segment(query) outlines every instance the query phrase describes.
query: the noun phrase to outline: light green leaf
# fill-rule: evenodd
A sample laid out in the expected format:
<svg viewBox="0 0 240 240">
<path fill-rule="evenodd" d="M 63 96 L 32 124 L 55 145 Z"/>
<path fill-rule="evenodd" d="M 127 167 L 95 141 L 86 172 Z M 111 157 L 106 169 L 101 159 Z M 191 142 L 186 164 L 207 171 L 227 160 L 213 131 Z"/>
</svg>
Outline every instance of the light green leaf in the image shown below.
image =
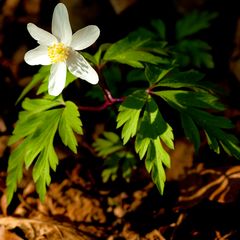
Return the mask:
<svg viewBox="0 0 240 240">
<path fill-rule="evenodd" d="M 142 68 L 143 66 L 143 62 L 151 63 L 153 64 L 164 63 L 168 62 L 166 59 L 159 56 L 156 56 L 152 54 L 147 51 L 144 51 L 142 48 L 145 44 L 149 42 L 154 38 L 154 34 L 147 30 L 142 28 L 130 33 L 128 36 L 111 45 L 107 50 L 104 56 L 103 60 L 108 61 L 116 61 L 120 63 L 127 64 L 134 67 L 138 68 Z"/>
<path fill-rule="evenodd" d="M 77 153 L 77 141 L 75 136 L 74 133 L 75 132 L 79 134 L 83 134 L 82 127 L 82 123 L 79 117 L 80 117 L 77 106 L 72 102 L 71 101 L 67 101 L 59 122 L 58 131 L 62 141 L 64 145 L 69 147 L 74 153 Z"/>
<path fill-rule="evenodd" d="M 167 127 L 165 131 L 160 135 L 160 139 L 166 144 L 166 146 L 173 150 L 174 148 L 174 141 L 173 141 L 174 139 L 173 130 L 171 126 L 167 123 Z"/>
<path fill-rule="evenodd" d="M 36 183 L 37 191 L 39 194 L 42 201 L 46 192 L 46 186 L 51 182 L 50 169 L 55 171 L 58 163 L 58 159 L 53 146 L 53 142 L 62 117 L 65 121 L 65 132 L 66 136 L 63 141 L 68 146 L 73 150 L 77 149 L 75 144 L 73 148 L 73 142 L 76 143 L 75 136 L 71 133 L 74 131 L 77 133 L 82 133 L 81 122 L 79 118 L 79 114 L 75 105 L 71 102 L 66 102 L 66 104 L 59 98 L 55 99 L 35 99 L 33 100 L 27 99 L 22 103 L 24 111 L 20 112 L 18 121 L 9 142 L 9 145 L 21 140 L 18 146 L 11 154 L 9 160 L 7 182 L 8 202 L 9 204 L 17 187 L 17 183 L 22 179 L 22 170 L 24 166 L 28 167 L 33 164 L 33 178 Z M 70 126 L 71 131 L 68 130 Z"/>
<path fill-rule="evenodd" d="M 135 150 L 137 154 L 138 152 L 140 159 L 144 159 L 143 158 L 145 155 L 148 149 L 150 142 L 150 138 L 145 138 L 145 136 L 139 133 L 140 134 L 137 134 L 135 142 Z"/>
<path fill-rule="evenodd" d="M 104 132 L 103 134 L 104 138 L 99 138 L 94 141 L 93 146 L 98 153 L 98 156 L 105 158 L 110 155 L 118 151 L 122 151 L 123 149 L 123 145 L 118 135 L 112 132 Z"/>
<path fill-rule="evenodd" d="M 151 142 L 148 149 L 146 158 L 145 163 L 146 168 L 149 173 L 151 172 L 152 177 L 153 181 L 156 185 L 161 194 L 163 194 L 164 188 L 164 184 L 166 180 L 166 177 L 164 169 L 162 163 L 161 159 L 159 158 L 160 154 L 159 151 L 163 150 L 162 149 L 158 149 L 155 147 L 159 147 L 159 143 L 160 143 L 159 139 L 155 139 L 157 140 L 151 141 Z M 167 158 L 165 159 L 164 152 L 163 156 L 165 160 L 167 163 Z"/>
<path fill-rule="evenodd" d="M 37 85 L 44 79 L 49 76 L 50 66 L 42 66 L 39 70 L 39 72 L 35 74 L 29 84 L 26 86 L 17 100 L 17 102 L 15 103 L 17 103 L 23 99 L 31 89 L 32 89 Z"/>
<path fill-rule="evenodd" d="M 9 158 L 8 162 L 7 177 L 6 181 L 7 189 L 7 204 L 9 205 L 13 197 L 13 195 L 17 188 L 17 184 L 19 183 L 22 178 L 23 174 L 24 158 L 24 153 L 27 146 L 25 143 L 22 143 L 21 145 L 14 149 Z"/>
<path fill-rule="evenodd" d="M 120 126 L 124 125 L 122 131 L 122 136 L 124 144 L 132 137 L 136 135 L 136 131 L 137 131 L 139 117 L 146 100 L 147 94 L 145 91 L 139 90 L 128 96 L 124 102 L 120 105 L 119 109 L 119 113 L 117 117 L 117 128 L 122 127 Z"/>
<path fill-rule="evenodd" d="M 102 173 L 102 176 L 103 182 L 107 182 L 111 179 L 113 181 L 117 179 L 119 173 L 123 175 L 121 176 L 127 181 L 129 180 L 133 169 L 135 168 L 136 164 L 136 159 L 134 155 L 124 146 L 120 139 L 118 135 L 112 132 L 104 132 L 103 134 L 104 138 L 99 138 L 94 141 L 93 146 L 97 152 L 98 156 L 103 157 L 104 159 L 104 169 Z"/>
</svg>

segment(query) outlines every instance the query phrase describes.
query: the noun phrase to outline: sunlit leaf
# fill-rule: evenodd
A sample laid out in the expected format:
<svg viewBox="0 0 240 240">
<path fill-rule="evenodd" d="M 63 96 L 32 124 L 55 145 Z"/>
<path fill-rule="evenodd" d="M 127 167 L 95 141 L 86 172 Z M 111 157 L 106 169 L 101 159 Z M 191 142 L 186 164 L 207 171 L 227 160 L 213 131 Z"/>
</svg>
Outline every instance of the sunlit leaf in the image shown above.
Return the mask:
<svg viewBox="0 0 240 240">
<path fill-rule="evenodd" d="M 8 144 L 11 145 L 19 140 L 20 142 L 18 146 L 11 154 L 9 160 L 7 182 L 7 188 L 8 186 L 7 195 L 8 202 L 9 204 L 17 187 L 17 183 L 22 179 L 22 170 L 24 166 L 28 168 L 30 165 L 34 165 L 33 170 L 33 178 L 36 184 L 36 188 L 41 200 L 43 200 L 46 192 L 46 188 L 49 184 L 51 180 L 50 173 L 51 168 L 54 172 L 58 163 L 58 159 L 53 144 L 58 127 L 62 129 L 60 130 L 63 143 L 75 152 L 77 143 L 74 133 L 82 134 L 81 122 L 79 118 L 79 114 L 76 105 L 71 102 L 64 102 L 60 97 L 55 99 L 26 99 L 22 104 L 24 110 L 20 112 L 18 121 Z M 59 126 L 61 122 L 61 128 Z"/>
<path fill-rule="evenodd" d="M 17 100 L 17 102 L 15 103 L 17 103 L 23 99 L 27 94 L 30 91 L 42 81 L 47 77 L 49 76 L 50 68 L 50 66 L 43 66 L 39 69 L 38 73 L 35 74 L 29 84 L 26 86 Z"/>
<path fill-rule="evenodd" d="M 143 68 L 143 63 L 145 62 L 155 64 L 162 63 L 166 63 L 169 61 L 166 59 L 152 54 L 148 51 L 144 51 L 143 48 L 144 44 L 148 43 L 154 38 L 154 34 L 147 30 L 142 28 L 130 33 L 128 36 L 111 45 L 107 50 L 103 58 L 106 61 L 116 61 L 120 63 L 127 64 L 134 67 L 139 68 Z"/>
</svg>

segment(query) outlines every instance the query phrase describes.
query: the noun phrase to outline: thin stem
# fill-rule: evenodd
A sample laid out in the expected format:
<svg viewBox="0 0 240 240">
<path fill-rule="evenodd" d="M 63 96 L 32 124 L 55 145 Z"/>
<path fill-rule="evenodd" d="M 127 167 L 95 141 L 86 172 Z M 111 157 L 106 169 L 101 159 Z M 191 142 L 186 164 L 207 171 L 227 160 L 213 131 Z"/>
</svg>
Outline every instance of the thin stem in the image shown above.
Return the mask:
<svg viewBox="0 0 240 240">
<path fill-rule="evenodd" d="M 104 67 L 100 65 L 99 67 L 98 65 L 96 70 L 98 74 L 99 78 L 99 85 L 101 88 L 104 94 L 104 97 L 105 101 L 102 105 L 98 106 L 79 106 L 79 110 L 88 111 L 93 111 L 98 112 L 107 109 L 110 105 L 116 112 L 116 110 L 113 105 L 116 103 L 121 102 L 125 99 L 123 98 L 116 98 L 112 97 L 112 95 L 108 87 L 104 77 L 102 73 L 102 68 Z"/>
<path fill-rule="evenodd" d="M 107 98 L 105 101 L 102 105 L 96 106 L 79 106 L 79 110 L 88 111 L 98 112 L 106 109 L 110 106 L 111 106 L 116 103 L 119 102 L 121 102 L 125 99 L 121 98 L 111 98 L 111 100 L 110 102 Z"/>
</svg>

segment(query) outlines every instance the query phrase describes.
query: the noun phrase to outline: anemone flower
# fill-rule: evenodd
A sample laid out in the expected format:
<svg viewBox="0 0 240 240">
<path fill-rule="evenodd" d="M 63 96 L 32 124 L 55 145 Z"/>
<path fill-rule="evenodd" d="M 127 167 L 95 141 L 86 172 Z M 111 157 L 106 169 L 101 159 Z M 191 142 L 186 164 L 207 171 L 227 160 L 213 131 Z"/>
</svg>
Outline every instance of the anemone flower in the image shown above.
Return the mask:
<svg viewBox="0 0 240 240">
<path fill-rule="evenodd" d="M 25 54 L 24 59 L 29 65 L 48 65 L 52 64 L 50 72 L 48 87 L 48 93 L 53 96 L 59 95 L 65 87 L 67 69 L 74 75 L 92 84 L 97 84 L 99 79 L 97 73 L 77 50 L 82 50 L 88 47 L 94 43 L 100 35 L 100 31 L 98 27 L 94 25 L 90 25 L 83 28 L 72 34 L 72 30 L 70 24 L 67 10 L 64 4 L 60 3 L 56 5 L 53 13 L 52 22 L 52 34 L 38 27 L 34 23 L 29 23 L 27 26 L 28 31 L 33 38 L 38 42 L 39 46 L 29 51 Z"/>
</svg>

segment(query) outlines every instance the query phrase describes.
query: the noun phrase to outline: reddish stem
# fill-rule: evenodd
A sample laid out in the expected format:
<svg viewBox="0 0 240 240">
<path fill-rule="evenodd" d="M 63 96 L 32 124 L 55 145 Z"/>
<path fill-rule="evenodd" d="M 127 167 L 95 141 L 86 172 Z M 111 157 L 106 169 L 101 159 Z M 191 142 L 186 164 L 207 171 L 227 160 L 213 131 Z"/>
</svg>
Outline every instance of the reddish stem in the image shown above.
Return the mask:
<svg viewBox="0 0 240 240">
<path fill-rule="evenodd" d="M 101 88 L 104 94 L 105 101 L 102 105 L 98 106 L 79 106 L 79 110 L 88 111 L 93 111 L 98 112 L 106 109 L 110 106 L 113 106 L 115 103 L 120 102 L 121 102 L 125 99 L 121 98 L 113 98 L 110 91 L 102 74 L 101 68 L 102 70 L 103 66 L 98 66 L 96 70 L 97 70 L 99 77 L 99 85 Z"/>
</svg>

